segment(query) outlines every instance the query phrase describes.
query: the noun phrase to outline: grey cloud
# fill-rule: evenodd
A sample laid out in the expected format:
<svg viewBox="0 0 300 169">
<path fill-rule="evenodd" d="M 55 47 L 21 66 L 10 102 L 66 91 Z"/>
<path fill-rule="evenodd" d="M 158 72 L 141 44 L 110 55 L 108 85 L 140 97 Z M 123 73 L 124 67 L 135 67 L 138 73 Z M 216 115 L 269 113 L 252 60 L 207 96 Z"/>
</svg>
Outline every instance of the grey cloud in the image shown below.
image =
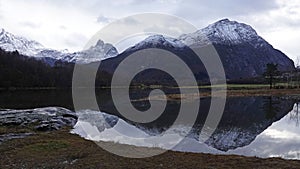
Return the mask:
<svg viewBox="0 0 300 169">
<path fill-rule="evenodd" d="M 276 20 L 272 20 L 268 22 L 267 21 L 263 22 L 260 23 L 260 28 L 266 32 L 271 31 L 278 31 L 283 30 L 287 28 L 290 28 L 299 30 L 300 26 L 300 18 L 292 19 L 286 16 L 279 16 L 281 17 L 277 17 Z"/>
<path fill-rule="evenodd" d="M 123 24 L 133 25 L 137 25 L 141 23 L 139 21 L 132 18 L 124 18 L 126 19 L 122 19 Z"/>
<path fill-rule="evenodd" d="M 203 12 L 208 12 L 205 14 L 219 15 L 246 15 L 255 13 L 262 12 L 279 8 L 279 6 L 276 2 L 276 0 L 242 0 L 244 1 L 236 0 L 220 0 L 216 1 L 206 0 L 200 1 L 194 0 L 189 3 L 179 4 L 178 7 L 178 11 L 185 11 L 185 13 L 193 12 L 197 11 L 199 13 L 204 14 L 206 13 Z"/>
<path fill-rule="evenodd" d="M 132 18 L 125 18 L 121 20 L 122 22 L 122 24 L 131 25 L 137 25 L 141 23 L 139 21 Z M 114 18 L 107 17 L 103 15 L 101 15 L 97 18 L 97 22 L 102 23 L 108 23 L 114 21 L 112 20 L 117 20 Z"/>
<path fill-rule="evenodd" d="M 108 23 L 114 19 L 107 17 L 103 16 L 105 15 L 101 15 L 97 18 L 97 22 L 102 23 Z"/>
<path fill-rule="evenodd" d="M 22 26 L 27 27 L 34 29 L 39 28 L 41 25 L 37 23 L 26 21 L 18 23 Z"/>
<path fill-rule="evenodd" d="M 155 25 L 155 26 L 147 28 L 148 29 L 144 29 L 144 31 L 145 33 L 162 34 L 165 36 L 169 36 L 173 38 L 177 38 L 180 35 L 184 33 L 173 29 L 170 27 L 168 27 L 168 28 Z M 178 35 L 176 36 L 173 35 Z"/>
<path fill-rule="evenodd" d="M 291 28 L 296 29 L 300 29 L 300 17 L 299 8 L 289 5 L 285 12 L 283 3 L 278 4 L 279 0 L 197 0 L 151 0 L 147 1 L 135 0 L 110 1 L 104 0 L 40 0 L 38 2 L 43 4 L 42 7 L 50 7 L 56 9 L 68 11 L 78 11 L 78 14 L 94 18 L 93 22 L 107 23 L 113 20 L 134 14 L 146 12 L 160 12 L 175 15 L 187 20 L 198 28 L 202 28 L 222 18 L 228 18 L 249 24 L 255 28 L 260 33 L 269 32 L 273 29 L 280 29 L 283 31 L 289 30 Z M 86 38 L 79 35 L 70 36 L 66 41 L 68 46 L 77 45 L 77 46 L 82 44 L 81 42 L 86 40 Z M 1 3 L 5 4 L 5 1 L 0 0 L 0 16 L 1 21 L 13 22 L 8 14 L 1 12 Z M 169 27 L 172 27 L 170 22 L 167 21 L 145 31 L 157 30 Z M 20 0 L 16 2 L 10 1 L 16 4 L 21 1 L 30 4 L 35 5 L 38 0 Z M 140 25 L 139 21 L 133 20 L 125 20 L 123 23 L 133 25 Z M 36 24 L 28 23 L 16 23 L 33 28 L 37 26 Z M 65 27 L 59 27 L 61 25 L 56 25 L 64 32 Z M 37 22 L 31 18 L 28 18 L 28 21 Z M 72 27 L 68 27 L 67 31 L 72 31 Z M 271 13 L 275 13 L 275 15 L 268 15 Z M 46 25 L 47 21 L 41 23 Z M 86 24 L 83 20 L 81 24 Z M 2 15 L 5 18 L 1 18 L 1 13 Z M 12 25 L 17 27 L 18 25 Z"/>
<path fill-rule="evenodd" d="M 217 16 L 216 15 L 228 16 L 237 15 L 245 15 L 275 9 L 279 7 L 275 0 L 215 0 L 217 1 L 209 0 L 151 0 L 147 1 L 135 0 L 111 1 L 97 0 L 76 0 L 76 4 L 74 0 L 40 0 L 46 4 L 48 3 L 57 6 L 67 8 L 76 8 L 79 10 L 83 10 L 87 12 L 94 13 L 100 13 L 111 16 L 118 17 L 122 14 L 128 15 L 128 13 L 147 12 L 166 12 L 181 16 L 182 17 L 193 18 L 206 17 L 209 15 Z M 105 18 L 98 18 L 99 20 L 103 20 L 108 17 L 102 16 Z"/>
<path fill-rule="evenodd" d="M 196 21 L 208 19 L 216 19 L 216 18 L 220 19 L 220 17 L 224 18 L 226 17 L 254 15 L 263 12 L 265 12 L 279 8 L 279 6 L 276 2 L 276 0 L 242 0 L 244 1 L 238 0 L 220 0 L 216 1 L 208 0 L 199 1 L 195 0 L 191 0 L 187 4 L 186 1 L 181 1 L 178 5 L 177 9 L 175 9 L 174 13 L 179 16 L 186 18 L 193 21 L 197 20 Z"/>
<path fill-rule="evenodd" d="M 283 15 L 280 19 L 279 17 L 277 21 L 280 22 L 281 25 L 284 25 L 288 27 L 292 27 L 296 28 L 300 27 L 300 18 L 295 19 L 291 19 L 291 18 L 285 16 L 284 18 Z"/>
<path fill-rule="evenodd" d="M 75 47 L 83 48 L 83 45 L 87 42 L 88 38 L 82 34 L 80 33 L 71 33 L 66 37 L 68 37 L 65 41 L 65 43 L 66 45 L 74 48 Z"/>
<path fill-rule="evenodd" d="M 144 32 L 147 33 L 163 33 L 168 35 L 169 36 L 177 36 L 172 38 L 177 38 L 178 36 L 189 32 L 184 32 L 185 30 L 184 26 L 182 29 L 178 29 L 178 27 L 170 25 L 166 25 L 168 24 L 164 25 L 154 25 L 151 27 L 144 29 Z"/>
<path fill-rule="evenodd" d="M 63 30 L 67 30 L 67 27 L 63 25 L 60 25 L 59 28 Z"/>
<path fill-rule="evenodd" d="M 0 0 L 0 19 L 3 19 L 3 14 L 1 13 L 3 13 L 2 9 L 3 11 L 2 6 L 2 1 Z"/>
</svg>

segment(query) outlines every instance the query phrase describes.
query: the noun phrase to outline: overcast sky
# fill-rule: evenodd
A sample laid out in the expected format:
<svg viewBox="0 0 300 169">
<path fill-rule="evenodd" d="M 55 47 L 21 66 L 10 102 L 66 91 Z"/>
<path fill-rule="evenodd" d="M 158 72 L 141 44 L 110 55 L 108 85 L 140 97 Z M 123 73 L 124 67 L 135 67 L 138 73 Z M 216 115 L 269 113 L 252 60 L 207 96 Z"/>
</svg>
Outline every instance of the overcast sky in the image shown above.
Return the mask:
<svg viewBox="0 0 300 169">
<path fill-rule="evenodd" d="M 120 18 L 134 14 L 146 12 L 157 12 L 175 15 L 187 20 L 198 28 L 203 28 L 209 24 L 224 18 L 250 24 L 258 33 L 275 47 L 281 50 L 296 61 L 297 56 L 300 56 L 298 49 L 300 44 L 300 0 L 146 0 L 116 0 L 112 1 L 104 0 L 0 0 L 0 26 L 9 32 L 29 38 L 38 41 L 47 47 L 57 49 L 68 49 L 71 51 L 81 50 L 84 46 L 88 39 L 104 26 L 110 22 Z"/>
</svg>

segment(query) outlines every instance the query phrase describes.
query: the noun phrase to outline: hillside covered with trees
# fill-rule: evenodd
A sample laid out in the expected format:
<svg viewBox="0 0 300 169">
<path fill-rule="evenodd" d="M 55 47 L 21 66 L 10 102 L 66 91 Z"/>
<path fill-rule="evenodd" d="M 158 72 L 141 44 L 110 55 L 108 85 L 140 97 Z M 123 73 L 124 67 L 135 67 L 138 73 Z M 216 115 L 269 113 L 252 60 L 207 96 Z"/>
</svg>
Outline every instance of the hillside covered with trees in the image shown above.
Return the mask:
<svg viewBox="0 0 300 169">
<path fill-rule="evenodd" d="M 16 87 L 20 88 L 33 87 L 70 87 L 72 78 L 73 64 L 61 63 L 57 63 L 53 68 L 43 62 L 26 56 L 20 55 L 17 51 L 13 52 L 7 52 L 0 49 L 0 88 L 7 88 Z"/>
</svg>

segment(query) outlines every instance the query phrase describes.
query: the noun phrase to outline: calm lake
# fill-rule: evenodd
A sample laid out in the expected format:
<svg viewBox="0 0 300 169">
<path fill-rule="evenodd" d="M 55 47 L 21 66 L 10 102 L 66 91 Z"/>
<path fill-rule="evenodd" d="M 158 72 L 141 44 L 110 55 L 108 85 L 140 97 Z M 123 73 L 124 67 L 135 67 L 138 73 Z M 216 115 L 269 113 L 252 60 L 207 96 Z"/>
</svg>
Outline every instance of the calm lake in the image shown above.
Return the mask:
<svg viewBox="0 0 300 169">
<path fill-rule="evenodd" d="M 174 150 L 192 152 L 198 152 L 222 154 L 236 154 L 249 156 L 270 157 L 281 157 L 289 159 L 300 159 L 300 120 L 298 108 L 298 100 L 287 97 L 227 97 L 225 109 L 221 120 L 217 128 L 206 142 L 199 141 L 199 137 L 209 110 L 211 98 L 200 98 L 201 102 L 198 115 L 194 124 L 192 130 L 185 130 L 185 124 L 175 127 L 175 129 L 166 133 L 172 138 L 177 140 L 178 136 L 187 135 L 187 137 L 176 146 L 172 148 Z M 111 141 L 140 146 L 168 148 L 169 140 L 159 143 L 154 140 L 149 142 L 132 140 L 125 136 L 129 136 L 133 138 L 144 138 L 159 137 L 166 132 L 173 123 L 177 116 L 181 105 L 180 100 L 169 100 L 163 113 L 159 118 L 152 122 L 148 123 L 136 123 L 126 119 L 117 111 L 114 105 L 110 94 L 110 90 L 96 90 L 100 112 L 87 103 L 80 105 L 79 118 L 74 130 L 72 132 L 78 134 L 87 139 L 94 140 Z M 23 109 L 47 107 L 63 107 L 74 111 L 71 90 L 39 90 L 35 91 L 0 91 L 0 109 Z M 131 90 L 130 97 L 135 108 L 139 110 L 144 111 L 150 108 L 149 101 L 141 99 L 149 95 L 150 90 Z M 95 136 L 88 135 L 82 128 L 91 127 L 95 129 Z M 175 89 L 169 89 L 164 92 L 168 94 L 179 92 Z M 83 91 L 82 98 L 84 101 L 86 96 Z M 200 101 L 195 99 L 187 101 L 189 102 Z M 187 110 L 186 114 L 188 117 L 189 113 Z"/>
</svg>

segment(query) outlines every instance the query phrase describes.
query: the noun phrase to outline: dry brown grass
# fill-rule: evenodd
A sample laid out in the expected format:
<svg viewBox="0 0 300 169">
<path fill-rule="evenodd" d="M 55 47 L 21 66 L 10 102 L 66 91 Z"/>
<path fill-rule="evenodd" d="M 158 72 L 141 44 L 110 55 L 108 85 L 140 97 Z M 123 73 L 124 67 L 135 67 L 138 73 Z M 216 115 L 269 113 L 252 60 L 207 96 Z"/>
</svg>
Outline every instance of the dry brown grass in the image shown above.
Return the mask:
<svg viewBox="0 0 300 169">
<path fill-rule="evenodd" d="M 277 158 L 266 159 L 262 159 L 254 157 L 245 157 L 233 155 L 216 155 L 197 153 L 191 153 L 175 152 L 169 151 L 161 155 L 153 157 L 141 159 L 133 159 L 116 156 L 100 148 L 93 142 L 85 140 L 76 135 L 68 134 L 69 129 L 62 129 L 64 130 L 46 133 L 38 133 L 35 135 L 22 139 L 17 139 L 6 142 L 0 145 L 0 149 L 1 153 L 0 158 L 0 168 L 83 168 L 112 168 L 116 169 L 121 168 L 135 169 L 146 168 L 164 168 L 168 169 L 173 168 L 199 168 L 214 169 L 218 168 L 223 169 L 269 169 L 267 168 L 274 169 L 293 169 L 300 168 L 300 161 L 285 160 Z M 128 147 L 128 145 L 117 145 L 121 148 L 124 146 Z M 130 147 L 136 150 L 140 148 L 131 146 Z M 113 143 L 105 143 L 107 144 L 116 145 Z"/>
<path fill-rule="evenodd" d="M 300 98 L 300 89 L 236 89 L 234 90 L 230 89 L 226 91 L 222 90 L 220 90 L 215 92 L 214 97 L 221 97 L 225 96 L 223 95 L 225 92 L 227 97 L 240 97 L 261 96 L 294 96 L 298 98 Z M 182 94 L 168 94 L 166 97 L 168 101 L 169 100 L 174 101 L 179 101 L 183 98 L 183 101 L 189 101 L 197 99 L 206 97 L 210 97 L 212 96 L 210 92 L 201 92 L 198 94 L 194 93 Z M 161 95 L 155 95 L 157 96 L 152 96 L 150 99 L 153 100 L 164 100 L 165 96 Z M 138 99 L 132 101 L 144 101 L 149 99 L 147 96 L 147 98 Z"/>
</svg>

